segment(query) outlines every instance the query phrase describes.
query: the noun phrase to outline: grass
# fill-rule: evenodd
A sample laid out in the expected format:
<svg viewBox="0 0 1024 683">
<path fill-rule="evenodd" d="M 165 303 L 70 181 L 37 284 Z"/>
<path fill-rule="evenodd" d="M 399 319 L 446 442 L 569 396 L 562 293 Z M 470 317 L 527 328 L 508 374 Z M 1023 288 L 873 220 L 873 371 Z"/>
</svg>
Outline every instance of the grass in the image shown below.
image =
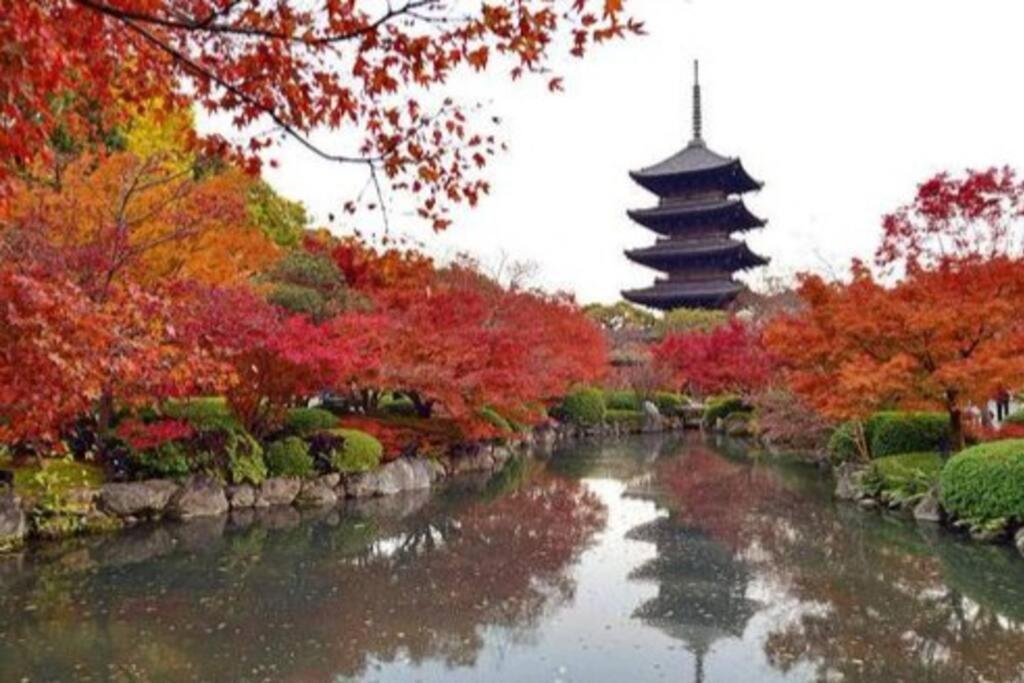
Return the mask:
<svg viewBox="0 0 1024 683">
<path fill-rule="evenodd" d="M 876 493 L 891 492 L 904 497 L 913 496 L 925 493 L 937 483 L 944 462 L 941 456 L 934 452 L 912 452 L 873 459 L 866 483 L 876 488 Z"/>
<path fill-rule="evenodd" d="M 103 484 L 105 479 L 102 467 L 93 464 L 76 461 L 56 460 L 44 460 L 42 469 L 37 465 L 14 467 L 15 491 L 22 497 L 38 497 L 46 493 L 46 486 L 38 475 L 45 470 L 51 492 L 60 495 L 77 488 L 96 488 Z"/>
</svg>

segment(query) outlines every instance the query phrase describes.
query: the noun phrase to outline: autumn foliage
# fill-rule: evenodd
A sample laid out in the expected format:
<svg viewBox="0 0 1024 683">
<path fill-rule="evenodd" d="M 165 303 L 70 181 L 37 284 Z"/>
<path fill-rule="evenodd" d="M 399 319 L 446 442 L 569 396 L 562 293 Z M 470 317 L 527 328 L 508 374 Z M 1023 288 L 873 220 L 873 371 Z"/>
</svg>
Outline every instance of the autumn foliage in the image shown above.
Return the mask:
<svg viewBox="0 0 1024 683">
<path fill-rule="evenodd" d="M 763 348 L 760 331 L 754 326 L 734 318 L 726 323 L 706 330 L 700 329 L 671 333 L 653 347 L 654 362 L 671 373 L 676 383 L 702 395 L 733 393 L 747 395 L 768 385 L 773 377 L 774 363 L 772 355 Z"/>
<path fill-rule="evenodd" d="M 768 348 L 782 360 L 785 376 L 794 391 L 831 418 L 861 418 L 877 408 L 908 407 L 939 408 L 949 412 L 956 446 L 963 444 L 963 414 L 969 404 L 982 405 L 1000 390 L 1024 384 L 1024 261 L 1016 245 L 1021 238 L 1020 187 L 1011 171 L 986 171 L 957 180 L 942 175 L 923 184 L 914 203 L 887 218 L 878 260 L 883 266 L 900 265 L 905 270 L 897 280 L 883 279 L 864 265 L 855 261 L 850 282 L 829 282 L 818 276 L 803 276 L 798 290 L 806 310 L 778 318 L 766 332 Z"/>
<path fill-rule="evenodd" d="M 104 149 L 116 143 L 117 129 L 157 99 L 168 114 L 196 105 L 211 113 L 225 115 L 242 133 L 238 142 L 213 135 L 193 142 L 207 153 L 230 154 L 252 171 L 259 169 L 261 151 L 285 138 L 296 140 L 312 154 L 334 162 L 364 166 L 376 190 L 366 204 L 381 202 L 384 189 L 415 195 L 418 213 L 440 230 L 448 224 L 446 206 L 461 202 L 475 203 L 489 186 L 479 171 L 502 144 L 495 138 L 494 121 L 473 102 L 455 102 L 443 93 L 450 79 L 458 73 L 500 69 L 514 80 L 526 74 L 548 73 L 552 57 L 567 53 L 581 58 L 593 44 L 641 32 L 641 24 L 625 15 L 622 0 L 506 0 L 478 5 L 419 0 L 390 4 L 358 0 L 318 3 L 284 0 L 272 3 L 228 0 L 46 0 L 40 2 L 0 2 L 0 100 L 5 124 L 0 132 L 0 190 L 29 168 L 53 166 L 71 141 Z M 319 128 L 339 132 L 332 147 L 314 141 L 310 134 Z M 561 90 L 561 78 L 549 74 L 549 89 Z"/>
</svg>

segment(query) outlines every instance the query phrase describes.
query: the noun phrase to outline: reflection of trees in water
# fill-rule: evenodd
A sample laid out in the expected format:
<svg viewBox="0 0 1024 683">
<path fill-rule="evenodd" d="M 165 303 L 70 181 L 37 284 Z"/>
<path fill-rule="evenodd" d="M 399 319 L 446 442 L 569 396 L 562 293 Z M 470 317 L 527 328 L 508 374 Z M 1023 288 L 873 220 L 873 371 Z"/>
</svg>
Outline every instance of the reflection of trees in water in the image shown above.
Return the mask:
<svg viewBox="0 0 1024 683">
<path fill-rule="evenodd" d="M 318 518 L 300 524 L 294 510 L 241 530 L 214 531 L 187 549 L 173 535 L 188 527 L 156 527 L 147 531 L 163 540 L 135 539 L 161 557 L 147 560 L 137 546 L 120 552 L 133 563 L 118 568 L 102 543 L 82 549 L 87 558 L 79 572 L 52 562 L 35 570 L 31 588 L 0 600 L 0 680 L 21 677 L 67 680 L 78 669 L 103 679 L 121 671 L 126 680 L 235 680 L 240 672 L 257 680 L 325 680 L 338 675 L 358 676 L 373 661 L 440 659 L 452 667 L 472 663 L 483 646 L 483 629 L 498 626 L 521 638 L 546 611 L 573 597 L 574 585 L 566 571 L 603 523 L 604 509 L 578 483 L 536 471 L 508 476 L 492 499 L 460 497 L 456 504 L 423 498 L 418 509 L 318 514 Z M 105 552 L 111 561 L 105 566 L 94 564 Z"/>
<path fill-rule="evenodd" d="M 977 599 L 990 589 L 989 571 L 1006 569 L 1015 575 L 1016 586 L 1024 586 L 1024 569 L 1019 564 L 992 565 L 991 558 L 978 563 L 971 574 L 957 577 L 956 564 L 987 550 L 960 546 L 945 539 L 936 539 L 933 547 L 912 527 L 846 508 L 846 514 L 806 514 L 786 533 L 762 534 L 773 576 L 780 578 L 803 607 L 795 617 L 769 634 L 764 648 L 772 664 L 785 671 L 800 663 L 812 665 L 821 679 L 844 675 L 845 680 L 1012 681 L 1024 678 L 1024 622 L 1013 619 L 1015 593 L 998 588 L 1000 599 L 986 604 Z"/>
<path fill-rule="evenodd" d="M 810 665 L 821 680 L 892 681 L 1012 681 L 1024 678 L 1024 565 L 1002 549 L 972 547 L 938 534 L 927 535 L 906 521 L 865 513 L 848 506 L 824 505 L 793 477 L 793 472 L 747 463 L 698 448 L 678 459 L 662 463 L 657 474 L 660 504 L 668 508 L 676 527 L 690 528 L 689 537 L 681 531 L 682 551 L 669 544 L 667 554 L 656 561 L 668 576 L 698 562 L 697 575 L 721 574 L 721 586 L 707 588 L 710 598 L 719 595 L 722 622 L 737 621 L 740 592 L 753 577 L 797 603 L 796 611 L 769 633 L 764 645 L 770 664 L 786 672 L 798 665 Z M 692 582 L 693 588 L 680 592 L 696 607 L 699 582 Z"/>
</svg>

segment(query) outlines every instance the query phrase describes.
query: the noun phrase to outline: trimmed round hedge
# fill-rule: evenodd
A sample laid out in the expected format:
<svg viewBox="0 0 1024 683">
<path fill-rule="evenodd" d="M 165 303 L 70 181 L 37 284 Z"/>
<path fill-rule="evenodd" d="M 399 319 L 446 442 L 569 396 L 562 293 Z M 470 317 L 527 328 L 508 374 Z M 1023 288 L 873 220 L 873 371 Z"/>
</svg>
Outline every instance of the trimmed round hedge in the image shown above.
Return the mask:
<svg viewBox="0 0 1024 683">
<path fill-rule="evenodd" d="M 577 426 L 586 427 L 602 424 L 606 414 L 606 408 L 601 390 L 590 388 L 575 390 L 565 397 L 561 404 L 559 412 L 562 418 Z"/>
<path fill-rule="evenodd" d="M 300 438 L 292 436 L 271 443 L 265 451 L 265 461 L 270 474 L 276 477 L 285 477 L 306 478 L 314 475 L 314 461 L 307 443 Z"/>
<path fill-rule="evenodd" d="M 721 396 L 708 399 L 705 405 L 705 411 L 703 417 L 704 424 L 709 427 L 713 427 L 716 423 L 718 419 L 723 419 L 734 413 L 748 413 L 752 412 L 752 408 L 740 398 L 735 396 Z"/>
<path fill-rule="evenodd" d="M 635 391 L 623 390 L 610 390 L 605 392 L 604 400 L 607 409 L 611 410 L 628 411 L 637 411 L 641 409 L 642 401 L 640 396 Z"/>
<path fill-rule="evenodd" d="M 295 435 L 304 436 L 320 431 L 331 429 L 337 425 L 338 419 L 334 414 L 327 410 L 320 408 L 294 408 L 287 411 L 285 418 L 284 425 L 287 432 Z"/>
<path fill-rule="evenodd" d="M 344 440 L 340 448 L 333 451 L 330 456 L 331 467 L 334 471 L 344 474 L 348 474 L 368 471 L 377 467 L 383 456 L 383 447 L 379 440 L 368 433 L 352 429 L 337 429 L 331 431 L 331 434 L 339 436 Z"/>
<path fill-rule="evenodd" d="M 941 500 L 946 511 L 957 518 L 977 523 L 1000 519 L 1004 519 L 1018 522 L 1024 521 L 1024 438 L 982 444 L 966 449 L 949 460 L 943 468 L 940 477 Z"/>
<path fill-rule="evenodd" d="M 222 430 L 236 430 L 242 427 L 224 397 L 199 397 L 177 400 L 169 400 L 160 407 L 160 413 L 166 417 L 186 421 L 195 431 Z"/>
<path fill-rule="evenodd" d="M 879 412 L 870 418 L 865 426 L 872 457 L 876 458 L 910 452 L 938 451 L 945 442 L 948 448 L 950 437 L 950 422 L 947 414 L 935 412 Z"/>
<path fill-rule="evenodd" d="M 654 398 L 655 404 L 662 415 L 674 417 L 682 415 L 684 408 L 688 405 L 688 401 L 683 395 L 669 392 L 656 392 Z"/>
<path fill-rule="evenodd" d="M 939 452 L 943 444 L 950 445 L 950 427 L 948 414 L 935 412 L 917 412 L 885 411 L 874 414 L 863 423 L 864 436 L 871 458 L 877 458 L 913 452 Z M 831 435 L 828 445 L 829 456 L 836 463 L 860 458 L 856 443 L 856 421 L 849 421 L 839 424 Z"/>
</svg>

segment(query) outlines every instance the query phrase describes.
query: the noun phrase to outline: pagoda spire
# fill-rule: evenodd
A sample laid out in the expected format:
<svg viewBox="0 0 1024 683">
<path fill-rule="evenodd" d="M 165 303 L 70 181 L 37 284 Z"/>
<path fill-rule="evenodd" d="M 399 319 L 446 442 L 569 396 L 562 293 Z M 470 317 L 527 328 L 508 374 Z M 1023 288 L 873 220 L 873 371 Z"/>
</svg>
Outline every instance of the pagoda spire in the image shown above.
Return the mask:
<svg viewBox="0 0 1024 683">
<path fill-rule="evenodd" d="M 692 142 L 698 144 L 703 144 L 702 131 L 702 117 L 701 94 L 699 79 L 699 60 L 695 59 L 693 63 L 692 112 L 692 122 L 693 132 Z"/>
</svg>

